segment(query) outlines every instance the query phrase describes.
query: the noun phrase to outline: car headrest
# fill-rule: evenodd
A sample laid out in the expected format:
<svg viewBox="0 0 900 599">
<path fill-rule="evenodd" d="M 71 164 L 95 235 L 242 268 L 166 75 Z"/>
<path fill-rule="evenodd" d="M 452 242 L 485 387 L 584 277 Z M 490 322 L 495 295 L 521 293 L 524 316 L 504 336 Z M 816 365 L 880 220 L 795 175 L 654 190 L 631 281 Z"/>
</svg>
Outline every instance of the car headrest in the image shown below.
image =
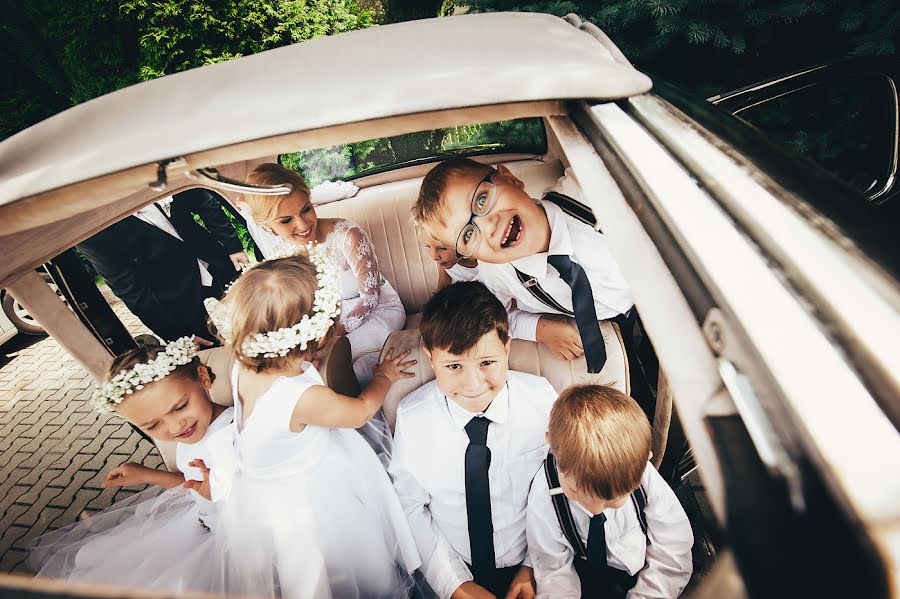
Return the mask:
<svg viewBox="0 0 900 599">
<path fill-rule="evenodd" d="M 325 383 L 337 392 L 355 397 L 359 394 L 360 388 L 352 367 L 350 341 L 345 337 L 338 337 L 326 355 L 321 357 L 318 369 Z M 216 375 L 210 390 L 210 395 L 213 402 L 225 406 L 233 406 L 233 398 L 231 384 L 231 374 L 234 358 L 227 347 L 217 347 L 198 352 L 199 359 Z M 175 457 L 175 442 L 155 442 L 167 468 L 172 471 L 176 470 Z"/>
<path fill-rule="evenodd" d="M 621 334 L 617 325 L 609 321 L 600 321 L 600 328 L 606 345 L 607 361 L 602 371 L 598 374 L 588 373 L 585 358 L 569 361 L 559 358 L 544 345 L 534 342 L 513 339 L 511 347 L 509 369 L 541 376 L 547 379 L 558 393 L 574 384 L 593 383 L 608 385 L 626 393 L 630 393 L 628 365 Z M 391 387 L 383 406 L 385 417 L 393 432 L 398 404 L 406 395 L 436 378 L 421 343 L 420 330 L 402 330 L 389 335 L 382 351 L 382 359 L 387 348 L 393 348 L 397 351 L 411 351 L 409 359 L 415 359 L 418 363 L 410 369 L 414 377 L 399 380 Z"/>
</svg>

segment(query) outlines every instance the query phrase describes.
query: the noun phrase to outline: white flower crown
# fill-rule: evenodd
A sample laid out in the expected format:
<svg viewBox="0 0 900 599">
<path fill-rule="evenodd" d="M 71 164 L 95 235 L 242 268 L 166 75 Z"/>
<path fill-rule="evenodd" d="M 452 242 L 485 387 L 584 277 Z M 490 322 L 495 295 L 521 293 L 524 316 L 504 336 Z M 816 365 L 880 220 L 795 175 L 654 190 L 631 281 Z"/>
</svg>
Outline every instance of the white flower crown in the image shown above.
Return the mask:
<svg viewBox="0 0 900 599">
<path fill-rule="evenodd" d="M 309 342 L 324 337 L 333 325 L 340 312 L 341 291 L 339 270 L 329 262 L 326 247 L 309 244 L 303 248 L 316 268 L 318 285 L 314 297 L 312 315 L 304 315 L 297 324 L 265 333 L 257 333 L 243 341 L 240 350 L 241 355 L 251 358 L 261 356 L 265 358 L 283 357 L 296 347 L 305 350 Z M 214 300 L 206 299 L 205 304 L 212 320 L 220 334 L 227 342 L 231 343 L 230 313 Z M 297 255 L 297 251 L 278 254 L 266 259 L 270 260 Z"/>
<path fill-rule="evenodd" d="M 130 369 L 120 372 L 96 388 L 90 400 L 91 405 L 97 412 L 106 413 L 114 411 L 115 407 L 123 401 L 126 396 L 143 389 L 146 384 L 158 381 L 166 377 L 178 367 L 189 363 L 196 355 L 197 349 L 190 337 L 182 337 L 166 345 L 164 351 L 148 362 L 137 364 Z"/>
</svg>

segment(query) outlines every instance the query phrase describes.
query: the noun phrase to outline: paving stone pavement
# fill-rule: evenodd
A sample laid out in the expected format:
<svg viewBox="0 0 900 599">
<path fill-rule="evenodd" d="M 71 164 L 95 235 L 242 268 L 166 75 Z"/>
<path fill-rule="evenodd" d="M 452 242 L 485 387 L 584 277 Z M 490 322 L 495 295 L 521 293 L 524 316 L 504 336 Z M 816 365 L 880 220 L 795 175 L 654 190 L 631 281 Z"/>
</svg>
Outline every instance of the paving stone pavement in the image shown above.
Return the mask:
<svg viewBox="0 0 900 599">
<path fill-rule="evenodd" d="M 30 337 L 21 334 L 0 347 L 0 572 L 27 572 L 24 561 L 29 543 L 45 532 L 71 524 L 139 491 L 140 487 L 102 490 L 99 486 L 109 470 L 125 462 L 134 461 L 153 468 L 162 468 L 162 461 L 153 446 L 116 416 L 94 413 L 87 404 L 93 385 L 93 378 L 51 337 Z M 149 332 L 105 286 L 104 295 L 133 335 Z"/>
</svg>

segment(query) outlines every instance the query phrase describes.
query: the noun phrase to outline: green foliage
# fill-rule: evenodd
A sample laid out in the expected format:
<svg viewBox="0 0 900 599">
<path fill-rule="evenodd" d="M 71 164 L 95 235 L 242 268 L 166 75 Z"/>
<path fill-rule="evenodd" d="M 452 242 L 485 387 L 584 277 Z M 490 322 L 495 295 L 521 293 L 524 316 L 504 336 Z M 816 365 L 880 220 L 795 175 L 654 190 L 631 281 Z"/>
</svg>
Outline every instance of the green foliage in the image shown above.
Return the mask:
<svg viewBox="0 0 900 599">
<path fill-rule="evenodd" d="M 3 19 L 0 23 L 0 63 L 6 84 L 0 94 L 0 136 L 6 137 L 65 108 L 137 82 L 313 38 L 372 26 L 382 11 L 379 3 L 368 0 L 366 10 L 352 0 L 0 0 Z"/>
<path fill-rule="evenodd" d="M 355 3 L 341 0 L 234 0 L 227 2 L 208 0 L 123 0 L 120 4 L 121 13 L 141 25 L 140 49 L 141 53 L 140 78 L 148 79 L 314 38 L 366 27 L 373 25 L 371 13 L 360 10 Z"/>
<path fill-rule="evenodd" d="M 537 11 L 560 15 L 572 13 L 596 24 L 608 34 L 637 68 L 657 77 L 670 81 L 698 94 L 707 96 L 811 64 L 853 55 L 895 55 L 900 38 L 900 11 L 895 0 L 700 0 L 589 0 L 571 1 L 549 0 L 468 0 L 457 2 L 473 11 Z"/>
</svg>

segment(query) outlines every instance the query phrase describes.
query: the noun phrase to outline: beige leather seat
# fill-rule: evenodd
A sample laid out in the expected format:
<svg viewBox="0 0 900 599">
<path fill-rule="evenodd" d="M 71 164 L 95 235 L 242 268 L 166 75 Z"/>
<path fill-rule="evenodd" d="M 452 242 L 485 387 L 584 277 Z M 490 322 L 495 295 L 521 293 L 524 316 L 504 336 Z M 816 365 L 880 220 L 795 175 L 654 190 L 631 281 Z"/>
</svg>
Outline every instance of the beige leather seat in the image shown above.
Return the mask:
<svg viewBox="0 0 900 599">
<path fill-rule="evenodd" d="M 350 343 L 346 337 L 341 337 L 336 340 L 329 353 L 321 359 L 319 370 L 326 384 L 337 392 L 354 397 L 359 394 L 360 389 L 351 364 Z M 231 372 L 234 360 L 229 350 L 223 346 L 198 352 L 201 362 L 209 367 L 216 377 L 210 391 L 212 401 L 220 405 L 233 406 L 233 398 L 231 386 Z M 175 442 L 155 442 L 167 468 L 172 471 L 176 470 L 175 457 Z"/>
</svg>

